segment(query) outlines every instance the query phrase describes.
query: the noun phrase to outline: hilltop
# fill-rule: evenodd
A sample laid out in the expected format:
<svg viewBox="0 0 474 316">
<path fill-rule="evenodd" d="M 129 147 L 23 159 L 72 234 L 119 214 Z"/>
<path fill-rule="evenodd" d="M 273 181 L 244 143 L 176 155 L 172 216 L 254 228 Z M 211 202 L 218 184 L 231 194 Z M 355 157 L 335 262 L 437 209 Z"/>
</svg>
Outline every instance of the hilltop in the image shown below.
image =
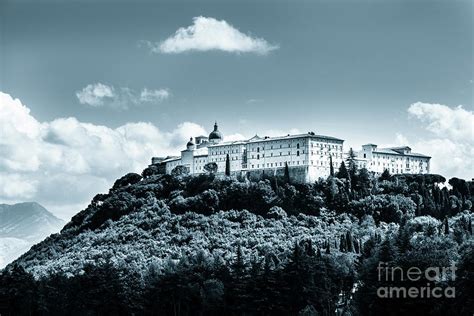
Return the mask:
<svg viewBox="0 0 474 316">
<path fill-rule="evenodd" d="M 108 193 L 95 196 L 88 207 L 74 216 L 59 234 L 54 234 L 32 248 L 4 270 L 0 291 L 7 285 L 36 289 L 29 300 L 30 312 L 41 306 L 53 314 L 67 314 L 73 309 L 79 314 L 87 312 L 141 314 L 149 311 L 165 314 L 191 315 L 195 309 L 208 314 L 235 312 L 296 313 L 304 308 L 322 313 L 331 312 L 338 306 L 347 310 L 363 310 L 365 300 L 378 301 L 373 296 L 353 297 L 349 294 L 355 283 L 370 284 L 372 264 L 386 253 L 390 253 L 393 262 L 446 263 L 454 258 L 461 263 L 467 261 L 472 250 L 472 183 L 456 178 L 449 180 L 452 189 L 438 185 L 446 180 L 438 175 L 411 175 L 374 177 L 362 169 L 309 184 L 289 183 L 282 178 L 263 178 L 259 182 L 237 177 L 222 177 L 211 174 L 189 176 L 185 174 L 160 175 L 147 168 L 142 174 L 128 174 L 116 181 Z M 430 310 L 434 304 L 419 304 L 422 311 Z M 440 300 L 435 306 L 442 312 L 444 306 Z M 100 295 L 102 304 L 95 300 Z"/>
</svg>

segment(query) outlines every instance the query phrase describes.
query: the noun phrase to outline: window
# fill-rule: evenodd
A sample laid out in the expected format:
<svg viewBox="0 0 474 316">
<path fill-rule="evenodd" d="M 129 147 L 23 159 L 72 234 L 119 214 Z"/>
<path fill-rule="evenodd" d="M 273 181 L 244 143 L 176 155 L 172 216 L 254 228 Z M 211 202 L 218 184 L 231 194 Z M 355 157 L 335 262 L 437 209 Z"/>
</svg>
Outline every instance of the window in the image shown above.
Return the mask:
<svg viewBox="0 0 474 316">
<path fill-rule="evenodd" d="M 300 154 L 299 150 L 298 152 L 297 150 L 297 156 L 301 155 Z"/>
<path fill-rule="evenodd" d="M 260 152 L 260 147 L 257 147 L 257 152 Z"/>
<path fill-rule="evenodd" d="M 258 153 L 257 155 L 257 159 L 260 159 L 260 155 Z"/>
<path fill-rule="evenodd" d="M 366 154 L 364 152 L 364 158 L 366 158 Z"/>
<path fill-rule="evenodd" d="M 301 148 L 300 147 L 300 144 L 298 142 L 297 144 L 297 149 Z"/>
</svg>

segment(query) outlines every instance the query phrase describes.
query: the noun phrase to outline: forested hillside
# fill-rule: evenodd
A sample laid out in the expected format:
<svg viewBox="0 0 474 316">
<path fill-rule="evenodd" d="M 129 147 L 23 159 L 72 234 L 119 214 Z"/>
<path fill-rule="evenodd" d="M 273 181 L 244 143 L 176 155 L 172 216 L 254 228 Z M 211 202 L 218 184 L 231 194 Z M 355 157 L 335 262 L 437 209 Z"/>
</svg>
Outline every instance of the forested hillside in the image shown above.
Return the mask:
<svg viewBox="0 0 474 316">
<path fill-rule="evenodd" d="M 188 176 L 178 167 L 172 175 L 158 175 L 153 167 L 145 169 L 142 174 L 129 174 L 117 180 L 109 193 L 97 195 L 86 209 L 75 215 L 59 234 L 55 234 L 38 244 L 3 271 L 0 280 L 0 313 L 50 315 L 117 315 L 121 314 L 180 315 L 267 315 L 272 314 L 333 315 L 337 312 L 346 315 L 379 315 L 386 312 L 426 315 L 470 315 L 474 309 L 472 296 L 474 280 L 474 248 L 472 222 L 473 182 L 455 178 L 448 181 L 439 175 L 404 175 L 392 176 L 386 172 L 380 177 L 374 177 L 364 169 L 346 168 L 343 164 L 336 175 L 311 184 L 292 184 L 287 177 L 276 178 L 270 177 L 255 181 L 242 178 L 217 176 L 211 173 L 198 176 Z M 439 278 L 431 286 L 456 287 L 456 298 L 389 299 L 377 297 L 377 287 L 386 286 L 377 279 L 377 268 L 380 261 L 399 267 L 444 267 L 456 263 L 456 278 Z"/>
</svg>

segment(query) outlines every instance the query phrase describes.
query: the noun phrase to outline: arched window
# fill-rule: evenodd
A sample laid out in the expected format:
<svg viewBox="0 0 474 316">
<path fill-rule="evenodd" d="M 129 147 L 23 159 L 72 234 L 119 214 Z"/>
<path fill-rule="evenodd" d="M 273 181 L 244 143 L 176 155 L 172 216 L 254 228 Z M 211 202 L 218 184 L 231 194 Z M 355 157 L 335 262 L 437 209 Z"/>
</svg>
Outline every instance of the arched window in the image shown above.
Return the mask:
<svg viewBox="0 0 474 316">
<path fill-rule="evenodd" d="M 257 147 L 257 152 L 260 152 L 260 147 Z"/>
<path fill-rule="evenodd" d="M 257 155 L 257 159 L 260 159 L 260 155 L 258 153 Z"/>
<path fill-rule="evenodd" d="M 297 150 L 297 156 L 301 155 L 300 154 L 299 150 L 298 152 Z"/>
<path fill-rule="evenodd" d="M 297 144 L 297 149 L 301 148 L 300 147 L 300 144 L 298 142 Z"/>
</svg>

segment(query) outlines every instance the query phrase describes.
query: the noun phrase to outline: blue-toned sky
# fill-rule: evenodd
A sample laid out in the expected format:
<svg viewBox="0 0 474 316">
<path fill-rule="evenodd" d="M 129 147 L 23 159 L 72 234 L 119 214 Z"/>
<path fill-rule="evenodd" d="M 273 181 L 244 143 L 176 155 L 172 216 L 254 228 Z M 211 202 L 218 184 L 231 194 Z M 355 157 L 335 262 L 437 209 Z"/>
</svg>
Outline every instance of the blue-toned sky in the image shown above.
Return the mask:
<svg viewBox="0 0 474 316">
<path fill-rule="evenodd" d="M 66 218 L 91 198 L 93 194 L 108 187 L 115 177 L 132 169 L 140 169 L 151 154 L 175 152 L 190 134 L 209 132 L 215 119 L 219 122 L 221 131 L 232 138 L 300 131 L 313 131 L 346 139 L 346 148 L 369 142 L 383 145 L 408 144 L 416 151 L 432 155 L 434 172 L 467 178 L 473 177 L 473 47 L 473 1 L 384 0 L 380 1 L 69 1 L 4 1 L 0 2 L 0 87 L 4 140 L 0 142 L 0 201 L 38 200 Z M 51 192 L 51 186 L 62 186 L 60 194 L 72 198 L 59 198 Z M 68 189 L 76 184 L 80 187 L 73 194 Z M 70 177 L 68 185 L 63 183 L 66 176 Z"/>
</svg>

